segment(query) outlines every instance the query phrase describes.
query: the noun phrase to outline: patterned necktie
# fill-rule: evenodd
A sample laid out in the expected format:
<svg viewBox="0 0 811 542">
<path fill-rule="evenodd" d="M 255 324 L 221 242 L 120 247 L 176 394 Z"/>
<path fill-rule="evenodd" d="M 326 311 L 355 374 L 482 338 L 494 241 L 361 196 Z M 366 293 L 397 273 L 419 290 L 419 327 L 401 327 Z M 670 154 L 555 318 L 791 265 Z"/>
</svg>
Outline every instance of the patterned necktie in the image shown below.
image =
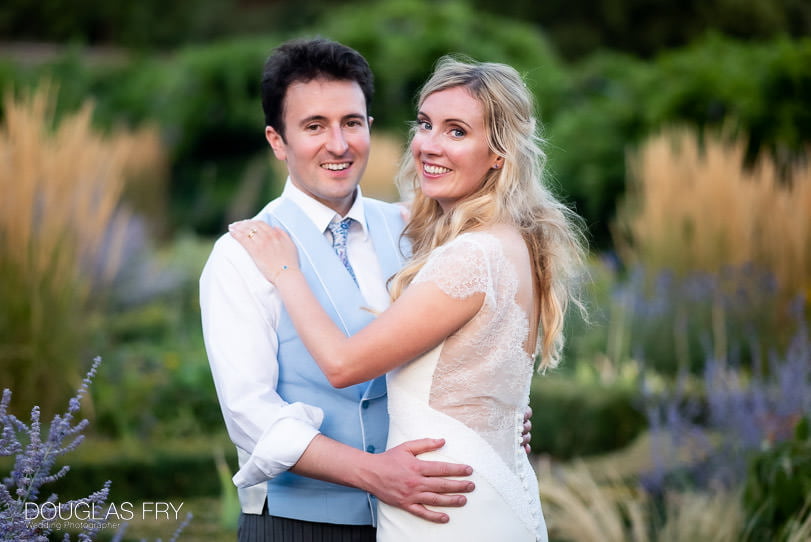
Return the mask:
<svg viewBox="0 0 811 542">
<path fill-rule="evenodd" d="M 346 218 L 339 222 L 333 222 L 329 223 L 328 228 L 332 235 L 332 246 L 341 261 L 349 273 L 356 285 L 358 284 L 355 274 L 348 259 L 347 252 L 347 241 L 350 225 L 353 219 Z"/>
</svg>

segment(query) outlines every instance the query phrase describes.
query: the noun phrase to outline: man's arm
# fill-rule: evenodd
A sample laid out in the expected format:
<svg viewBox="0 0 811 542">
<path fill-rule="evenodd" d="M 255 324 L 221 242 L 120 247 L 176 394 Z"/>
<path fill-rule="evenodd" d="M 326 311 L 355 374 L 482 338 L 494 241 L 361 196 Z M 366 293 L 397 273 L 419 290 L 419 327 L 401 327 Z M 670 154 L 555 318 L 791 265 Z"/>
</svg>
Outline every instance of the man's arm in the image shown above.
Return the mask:
<svg viewBox="0 0 811 542">
<path fill-rule="evenodd" d="M 467 497 L 458 494 L 475 490 L 471 480 L 453 480 L 445 477 L 458 476 L 470 476 L 472 468 L 466 465 L 419 460 L 416 455 L 441 448 L 444 444 L 443 439 L 425 439 L 409 441 L 380 454 L 371 454 L 342 444 L 318 434 L 292 470 L 298 474 L 340 484 L 359 488 L 373 494 L 383 502 L 403 509 L 416 516 L 438 523 L 446 523 L 449 519 L 446 513 L 427 509 L 425 505 L 452 507 L 464 506 Z"/>
<path fill-rule="evenodd" d="M 320 408 L 300 403 L 289 404 L 276 393 L 278 376 L 276 323 L 280 313 L 280 306 L 272 288 L 266 288 L 257 279 L 256 270 L 244 250 L 224 236 L 216 244 L 202 274 L 200 282 L 200 297 L 203 333 L 211 370 L 227 430 L 231 439 L 238 448 L 250 454 L 260 445 L 263 454 L 262 473 L 251 473 L 247 478 L 257 478 L 253 483 L 264 481 L 287 470 L 297 461 L 319 429 L 323 416 Z M 241 486 L 252 485 L 243 479 Z"/>
</svg>

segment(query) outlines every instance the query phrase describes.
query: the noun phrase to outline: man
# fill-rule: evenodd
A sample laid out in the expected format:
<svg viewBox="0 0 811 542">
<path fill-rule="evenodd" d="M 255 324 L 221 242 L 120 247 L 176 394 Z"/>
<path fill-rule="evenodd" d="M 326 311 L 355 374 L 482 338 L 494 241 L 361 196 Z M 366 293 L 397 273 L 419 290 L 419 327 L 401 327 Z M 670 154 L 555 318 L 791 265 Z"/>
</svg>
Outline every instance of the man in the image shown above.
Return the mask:
<svg viewBox="0 0 811 542">
<path fill-rule="evenodd" d="M 228 234 L 218 240 L 201 276 L 200 294 L 205 344 L 227 429 L 237 448 L 241 467 L 233 479 L 241 491 L 240 541 L 375 540 L 375 497 L 436 523 L 448 521 L 447 514 L 424 506 L 463 506 L 474 484 L 462 478 L 472 472 L 469 466 L 417 460 L 416 455 L 442 447 L 442 439 L 421 439 L 385 451 L 387 423 L 385 378 L 339 390 L 331 387 L 301 344 L 272 285 L 264 279 L 245 250 Z M 261 87 L 267 139 L 276 157 L 286 162 L 289 176 L 281 196 L 267 205 L 256 217 L 289 230 L 312 271 L 308 279 L 335 321 L 350 335 L 360 328 L 389 303 L 384 281 L 403 264 L 398 238 L 403 225 L 398 206 L 363 198 L 358 186 L 369 156 L 371 117 L 367 114 L 373 90 L 370 67 L 359 53 L 340 44 L 321 39 L 291 41 L 278 47 L 266 63 Z"/>
</svg>

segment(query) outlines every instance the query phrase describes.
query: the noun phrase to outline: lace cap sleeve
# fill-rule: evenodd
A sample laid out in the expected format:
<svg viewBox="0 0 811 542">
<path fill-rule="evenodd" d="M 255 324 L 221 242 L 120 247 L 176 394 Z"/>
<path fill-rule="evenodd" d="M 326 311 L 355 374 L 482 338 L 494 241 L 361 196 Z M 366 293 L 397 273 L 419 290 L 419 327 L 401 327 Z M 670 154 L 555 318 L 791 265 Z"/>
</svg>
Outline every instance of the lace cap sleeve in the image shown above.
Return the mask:
<svg viewBox="0 0 811 542">
<path fill-rule="evenodd" d="M 431 282 L 435 284 L 446 294 L 457 299 L 462 299 L 479 292 L 488 293 L 490 286 L 490 271 L 491 263 L 488 250 L 483 238 L 472 234 L 464 234 L 447 244 L 435 249 L 424 266 L 418 273 L 413 281 L 414 284 L 426 282 Z"/>
</svg>

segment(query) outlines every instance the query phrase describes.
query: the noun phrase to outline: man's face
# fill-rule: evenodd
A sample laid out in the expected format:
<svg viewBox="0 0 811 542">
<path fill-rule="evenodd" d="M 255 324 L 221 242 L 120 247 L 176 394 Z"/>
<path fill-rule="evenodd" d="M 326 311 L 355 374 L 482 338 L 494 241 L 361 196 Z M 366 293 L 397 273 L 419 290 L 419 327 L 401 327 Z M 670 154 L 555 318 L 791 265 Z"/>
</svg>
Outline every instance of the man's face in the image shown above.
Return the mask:
<svg viewBox="0 0 811 542">
<path fill-rule="evenodd" d="M 266 137 L 278 159 L 286 162 L 291 181 L 297 187 L 342 216 L 346 214 L 353 203 L 357 186 L 367 165 L 370 148 L 370 127 L 372 119 L 367 116 L 365 98 L 357 82 L 315 79 L 308 82 L 295 82 L 288 87 L 285 97 L 283 115 L 284 139 L 271 127 L 266 127 Z"/>
</svg>

